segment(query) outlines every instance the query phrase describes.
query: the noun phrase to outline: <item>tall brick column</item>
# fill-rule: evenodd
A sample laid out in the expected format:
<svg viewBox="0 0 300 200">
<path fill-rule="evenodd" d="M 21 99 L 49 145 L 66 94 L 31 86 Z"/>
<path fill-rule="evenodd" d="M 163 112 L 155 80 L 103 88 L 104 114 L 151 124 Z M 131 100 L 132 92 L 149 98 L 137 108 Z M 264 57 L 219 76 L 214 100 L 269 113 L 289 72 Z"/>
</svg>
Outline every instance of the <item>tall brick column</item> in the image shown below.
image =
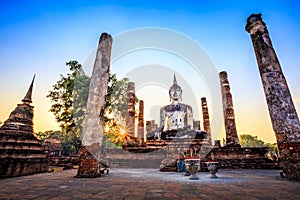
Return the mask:
<svg viewBox="0 0 300 200">
<path fill-rule="evenodd" d="M 207 132 L 208 136 L 207 134 L 207 139 L 209 144 L 212 145 L 211 134 L 210 123 L 209 118 L 209 114 L 208 109 L 207 102 L 205 97 L 204 97 L 202 98 L 201 99 L 202 110 L 203 120 L 203 124 L 204 130 Z"/>
<path fill-rule="evenodd" d="M 83 146 L 80 152 L 80 158 L 79 167 L 77 173 L 77 177 L 96 177 L 100 175 L 100 171 L 99 168 L 101 164 L 99 161 L 101 157 L 100 152 L 101 147 L 103 139 L 103 127 L 104 117 L 105 101 L 105 97 L 107 93 L 108 82 L 108 78 L 110 67 L 111 50 L 112 44 L 112 36 L 106 33 L 102 33 L 99 42 L 95 61 L 92 75 L 90 83 L 89 90 L 86 112 L 85 118 L 83 122 L 83 129 L 82 138 Z"/>
<path fill-rule="evenodd" d="M 138 138 L 144 138 L 144 102 L 145 101 L 141 100 L 139 102 L 139 109 L 138 124 Z"/>
<path fill-rule="evenodd" d="M 265 94 L 270 116 L 277 140 L 278 146 L 282 159 L 284 160 L 283 165 L 283 171 L 286 175 L 288 179 L 296 180 L 300 180 L 300 167 L 299 163 L 300 145 L 300 125 L 299 121 L 286 80 L 274 49 L 265 23 L 262 21 L 261 14 L 251 14 L 247 20 L 246 31 L 250 34 L 255 53 L 263 87 Z"/>
<path fill-rule="evenodd" d="M 126 126 L 127 134 L 134 137 L 135 135 L 135 83 L 131 82 L 128 83 L 127 94 L 127 101 L 128 109 L 126 115 Z"/>
<path fill-rule="evenodd" d="M 223 106 L 223 110 L 225 126 L 226 134 L 226 146 L 240 146 L 236 128 L 234 111 L 233 106 L 232 95 L 230 91 L 230 87 L 228 79 L 227 72 L 223 71 L 219 73 L 219 74 L 221 89 L 222 98 Z"/>
</svg>

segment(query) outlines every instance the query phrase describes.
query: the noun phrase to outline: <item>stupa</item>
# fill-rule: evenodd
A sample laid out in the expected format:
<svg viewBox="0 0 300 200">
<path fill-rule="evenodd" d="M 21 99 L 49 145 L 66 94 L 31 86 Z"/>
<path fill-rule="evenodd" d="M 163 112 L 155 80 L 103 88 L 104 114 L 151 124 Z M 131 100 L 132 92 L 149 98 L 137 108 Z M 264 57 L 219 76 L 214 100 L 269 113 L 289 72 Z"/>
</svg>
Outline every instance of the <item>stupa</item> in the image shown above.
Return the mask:
<svg viewBox="0 0 300 200">
<path fill-rule="evenodd" d="M 17 104 L 17 107 L 10 113 L 9 117 L 0 128 L 0 177 L 3 178 L 15 176 L 27 175 L 36 173 L 47 172 L 48 170 L 48 164 L 47 155 L 44 151 L 44 149 L 39 140 L 34 136 L 33 131 L 33 109 L 34 107 L 30 105 L 32 102 L 32 92 L 34 80 L 35 76 L 32 81 L 28 91 L 23 99 L 21 104 Z"/>
</svg>

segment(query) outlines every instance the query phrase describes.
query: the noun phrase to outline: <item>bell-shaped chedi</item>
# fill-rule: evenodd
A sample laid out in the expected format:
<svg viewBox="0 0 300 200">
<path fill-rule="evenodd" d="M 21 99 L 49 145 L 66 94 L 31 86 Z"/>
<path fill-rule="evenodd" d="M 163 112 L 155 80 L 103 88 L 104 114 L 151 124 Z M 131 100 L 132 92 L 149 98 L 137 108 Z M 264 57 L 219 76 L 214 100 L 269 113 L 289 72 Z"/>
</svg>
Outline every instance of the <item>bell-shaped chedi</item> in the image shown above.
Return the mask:
<svg viewBox="0 0 300 200">
<path fill-rule="evenodd" d="M 48 172 L 48 167 L 47 154 L 44 153 L 44 149 L 40 142 L 33 134 L 33 106 L 29 105 L 32 103 L 32 92 L 34 80 L 34 77 L 28 91 L 23 99 L 21 104 L 17 104 L 17 107 L 11 113 L 0 129 L 0 177 L 3 178 L 12 176 L 16 176 L 25 175 L 44 172 Z"/>
</svg>

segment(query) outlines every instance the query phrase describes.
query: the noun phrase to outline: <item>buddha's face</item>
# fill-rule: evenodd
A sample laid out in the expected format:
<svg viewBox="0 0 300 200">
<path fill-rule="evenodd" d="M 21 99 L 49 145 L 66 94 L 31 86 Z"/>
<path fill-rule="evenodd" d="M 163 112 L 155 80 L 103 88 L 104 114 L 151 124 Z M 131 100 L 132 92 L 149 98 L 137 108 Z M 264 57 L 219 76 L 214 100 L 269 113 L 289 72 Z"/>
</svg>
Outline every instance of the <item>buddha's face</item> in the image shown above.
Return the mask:
<svg viewBox="0 0 300 200">
<path fill-rule="evenodd" d="M 173 85 L 170 89 L 169 93 L 170 97 L 173 101 L 176 101 L 181 100 L 182 95 L 182 91 L 181 87 L 177 85 Z"/>
</svg>

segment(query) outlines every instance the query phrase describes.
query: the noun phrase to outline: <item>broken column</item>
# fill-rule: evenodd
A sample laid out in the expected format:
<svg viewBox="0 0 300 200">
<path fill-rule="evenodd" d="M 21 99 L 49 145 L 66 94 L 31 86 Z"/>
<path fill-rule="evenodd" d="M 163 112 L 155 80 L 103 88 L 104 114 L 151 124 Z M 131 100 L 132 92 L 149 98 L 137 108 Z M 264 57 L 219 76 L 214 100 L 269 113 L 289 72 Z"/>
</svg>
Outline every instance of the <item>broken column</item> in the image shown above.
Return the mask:
<svg viewBox="0 0 300 200">
<path fill-rule="evenodd" d="M 138 124 L 138 138 L 142 138 L 143 140 L 144 136 L 144 102 L 145 101 L 141 100 L 139 102 L 139 109 Z"/>
<path fill-rule="evenodd" d="M 209 114 L 208 109 L 207 102 L 205 97 L 204 97 L 202 98 L 201 99 L 202 110 L 203 120 L 203 125 L 204 129 L 207 133 L 207 139 L 209 144 L 212 145 L 211 134 L 210 123 L 209 118 Z"/>
<path fill-rule="evenodd" d="M 135 83 L 131 82 L 128 82 L 127 95 L 127 110 L 128 108 L 126 115 L 126 126 L 127 134 L 130 136 L 134 137 L 135 135 Z"/>
<path fill-rule="evenodd" d="M 230 88 L 228 79 L 227 72 L 223 71 L 219 73 L 219 74 L 221 89 L 222 98 L 223 106 L 224 121 L 225 125 L 226 137 L 226 146 L 240 146 L 236 128 L 234 111 L 233 106 L 232 95 L 230 91 Z"/>
<path fill-rule="evenodd" d="M 253 14 L 248 17 L 245 29 L 250 35 L 254 49 L 266 98 L 270 116 L 275 133 L 280 154 L 283 160 L 283 171 L 286 175 L 287 179 L 296 180 L 300 180 L 300 166 L 299 162 L 300 142 L 300 124 L 285 77 L 282 71 L 281 67 L 274 49 L 265 23 L 262 21 L 261 14 Z"/>
<path fill-rule="evenodd" d="M 108 83 L 108 78 L 110 67 L 110 59 L 111 55 L 112 39 L 111 35 L 102 32 L 99 42 L 95 61 L 92 75 L 90 83 L 85 118 L 83 122 L 83 129 L 82 138 L 83 146 L 80 151 L 80 156 L 79 167 L 77 173 L 77 177 L 98 177 L 100 174 L 100 168 L 101 164 L 100 161 L 101 157 L 100 152 L 101 146 L 102 144 L 104 131 L 103 130 L 104 116 L 105 106 Z"/>
</svg>

